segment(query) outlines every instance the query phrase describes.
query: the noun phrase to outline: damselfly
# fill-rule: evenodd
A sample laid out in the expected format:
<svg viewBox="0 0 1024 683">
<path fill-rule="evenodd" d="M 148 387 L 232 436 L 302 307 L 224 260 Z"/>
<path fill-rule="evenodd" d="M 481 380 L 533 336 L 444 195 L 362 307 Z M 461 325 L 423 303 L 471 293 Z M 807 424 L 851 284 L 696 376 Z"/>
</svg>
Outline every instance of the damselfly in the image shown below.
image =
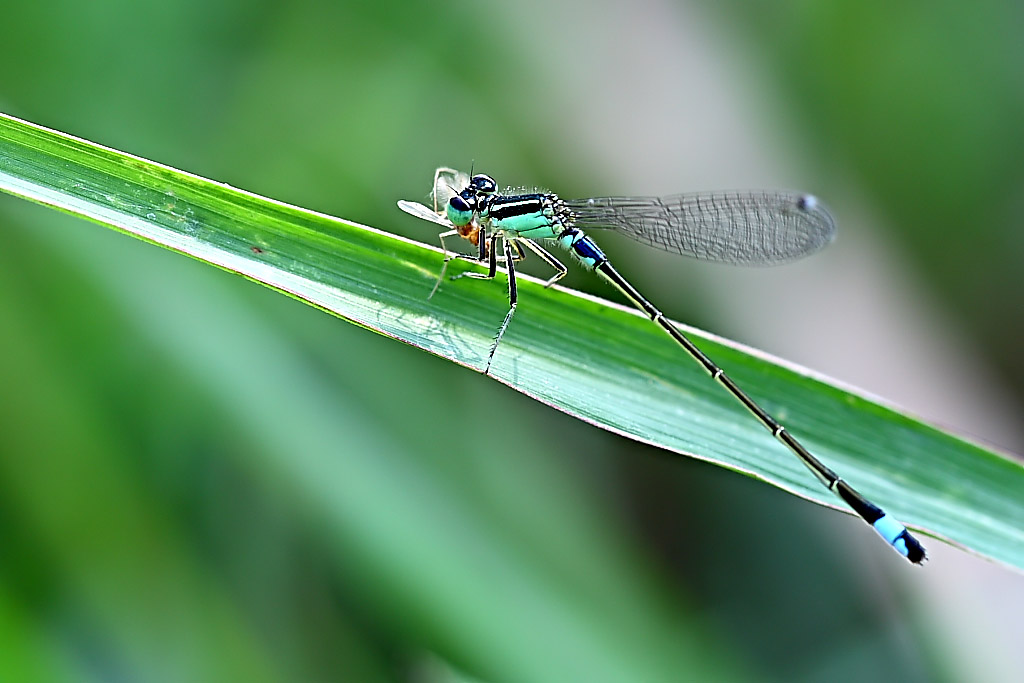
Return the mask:
<svg viewBox="0 0 1024 683">
<path fill-rule="evenodd" d="M 813 195 L 773 191 L 692 193 L 661 197 L 612 197 L 566 200 L 549 192 L 501 193 L 492 177 L 482 174 L 470 175 L 442 167 L 435 172 L 432 209 L 416 202 L 398 201 L 401 210 L 449 228 L 439 236 L 446 258 L 432 295 L 443 277 L 448 261 L 458 258 L 486 265 L 487 273 L 467 272 L 454 277 L 495 279 L 499 262 L 507 268 L 509 309 L 491 344 L 484 373 L 488 374 L 497 349 L 517 307 L 516 263 L 524 259 L 529 249 L 556 271 L 545 285 L 553 284 L 567 273 L 567 268 L 535 240 L 552 240 L 571 253 L 584 267 L 601 275 L 660 327 L 733 396 L 737 399 L 829 489 L 866 521 L 898 552 L 917 565 L 927 559 L 924 549 L 907 528 L 870 502 L 810 453 L 782 425 L 751 398 L 619 273 L 584 229 L 612 229 L 645 244 L 670 252 L 716 262 L 758 265 L 778 264 L 801 258 L 823 247 L 835 237 L 835 219 Z M 449 252 L 443 240 L 453 236 L 462 236 L 478 248 L 474 255 Z"/>
</svg>

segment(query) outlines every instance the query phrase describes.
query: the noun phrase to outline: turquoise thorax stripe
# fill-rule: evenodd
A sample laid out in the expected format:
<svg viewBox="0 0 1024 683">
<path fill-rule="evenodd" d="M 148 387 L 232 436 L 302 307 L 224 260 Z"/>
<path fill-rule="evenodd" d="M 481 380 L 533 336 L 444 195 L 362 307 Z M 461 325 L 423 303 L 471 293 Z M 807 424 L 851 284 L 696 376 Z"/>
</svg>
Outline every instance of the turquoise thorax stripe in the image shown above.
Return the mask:
<svg viewBox="0 0 1024 683">
<path fill-rule="evenodd" d="M 530 239 L 544 239 L 557 237 L 556 229 L 549 218 L 540 213 L 530 213 L 497 220 L 492 220 L 491 224 L 493 228 L 505 231 L 515 236 Z"/>
<path fill-rule="evenodd" d="M 504 231 L 510 235 L 531 239 L 546 239 L 557 238 L 561 228 L 554 223 L 549 210 L 545 210 L 545 197 L 539 194 L 521 195 L 496 198 L 487 209 L 486 214 L 492 229 Z"/>
</svg>

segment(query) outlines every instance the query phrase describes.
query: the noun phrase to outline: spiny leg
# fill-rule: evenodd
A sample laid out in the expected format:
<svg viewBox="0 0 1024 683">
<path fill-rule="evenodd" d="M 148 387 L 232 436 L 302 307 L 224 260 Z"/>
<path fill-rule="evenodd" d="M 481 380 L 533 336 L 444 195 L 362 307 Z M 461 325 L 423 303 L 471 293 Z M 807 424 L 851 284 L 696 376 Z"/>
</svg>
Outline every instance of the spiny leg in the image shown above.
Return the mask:
<svg viewBox="0 0 1024 683">
<path fill-rule="evenodd" d="M 444 238 L 457 235 L 462 236 L 457 229 L 441 233 L 439 237 L 445 257 L 442 269 L 428 299 L 430 299 L 437 290 L 447 268 L 448 262 L 458 259 L 468 261 L 472 263 L 486 263 L 491 266 L 489 274 L 462 273 L 451 277 L 450 280 L 456 280 L 463 276 L 467 276 L 480 279 L 489 279 L 495 277 L 497 263 L 490 265 L 490 260 L 504 262 L 504 258 L 497 259 L 490 259 L 487 253 L 494 254 L 493 245 L 489 248 L 485 230 L 481 229 L 478 238 L 479 251 L 477 255 L 471 255 L 448 250 L 444 242 Z M 491 236 L 490 243 L 495 242 L 496 236 Z"/>
<path fill-rule="evenodd" d="M 434 286 L 428 296 L 428 301 L 432 298 L 438 289 L 441 282 L 445 274 L 449 261 L 457 257 L 447 249 L 444 241 L 445 237 L 455 236 L 459 234 L 457 230 L 449 230 L 438 235 L 441 246 L 445 256 L 442 267 Z"/>
<path fill-rule="evenodd" d="M 520 242 L 539 256 L 549 265 L 556 270 L 555 275 L 548 279 L 544 284 L 545 287 L 549 287 L 566 275 L 568 268 L 548 251 L 532 240 L 523 239 L 514 241 L 517 247 Z"/>
<path fill-rule="evenodd" d="M 452 280 L 467 277 L 478 279 L 495 279 L 498 261 L 503 262 L 507 268 L 510 308 L 497 332 L 490 348 L 484 374 L 488 374 L 496 351 L 515 311 L 517 303 L 517 290 L 515 262 L 525 259 L 526 255 L 516 240 L 505 238 L 499 231 L 487 238 L 484 230 L 480 230 L 480 252 L 477 257 L 464 254 L 454 254 L 445 261 L 460 258 L 474 262 L 482 263 L 486 260 L 488 267 L 488 273 L 467 272 L 452 276 Z M 565 268 L 546 252 L 537 251 L 538 247 L 534 250 L 555 267 L 564 272 Z M 497 257 L 497 242 L 501 238 L 503 249 L 503 257 Z M 528 247 L 530 242 L 524 240 Z M 559 277 L 565 273 L 560 271 Z"/>
<path fill-rule="evenodd" d="M 453 254 L 450 258 L 464 260 L 474 263 L 486 263 L 490 270 L 487 274 L 467 272 L 450 277 L 453 281 L 463 277 L 469 277 L 477 279 L 493 279 L 496 275 L 498 264 L 506 264 L 509 258 L 505 255 L 497 256 L 495 245 L 498 235 L 496 234 L 486 243 L 481 239 L 481 247 L 479 256 L 457 253 Z M 513 251 L 512 262 L 525 261 L 526 255 L 518 245 L 513 242 L 512 247 Z M 485 249 L 483 244 L 488 244 Z M 481 235 L 485 234 L 481 230 Z"/>
<path fill-rule="evenodd" d="M 495 337 L 490 350 L 484 374 L 488 374 L 496 351 L 514 313 L 517 305 L 517 294 L 516 275 L 514 263 L 517 259 L 513 256 L 513 244 L 511 240 L 503 239 L 504 255 L 506 263 L 508 280 L 509 310 Z M 492 261 L 492 270 L 491 277 L 494 277 Z"/>
<path fill-rule="evenodd" d="M 481 263 L 487 262 L 488 270 L 486 274 L 482 273 L 466 272 L 450 277 L 453 281 L 463 277 L 468 277 L 476 279 L 492 279 L 496 277 L 497 268 L 496 243 L 501 234 L 496 232 L 488 238 L 487 237 L 484 229 L 481 229 L 479 235 L 479 255 L 475 257 L 464 254 L 458 254 L 453 257 L 474 262 Z"/>
</svg>

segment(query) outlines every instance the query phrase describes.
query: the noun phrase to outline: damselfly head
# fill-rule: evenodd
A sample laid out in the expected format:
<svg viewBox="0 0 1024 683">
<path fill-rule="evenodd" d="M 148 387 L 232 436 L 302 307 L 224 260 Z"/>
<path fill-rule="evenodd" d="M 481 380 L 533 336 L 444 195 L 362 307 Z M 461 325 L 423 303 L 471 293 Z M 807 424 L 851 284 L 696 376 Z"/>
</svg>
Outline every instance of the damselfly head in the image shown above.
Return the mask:
<svg viewBox="0 0 1024 683">
<path fill-rule="evenodd" d="M 472 222 L 476 209 L 476 195 L 468 188 L 460 193 L 451 197 L 448 202 L 446 209 L 447 215 L 452 224 L 458 228 L 466 225 Z"/>
</svg>

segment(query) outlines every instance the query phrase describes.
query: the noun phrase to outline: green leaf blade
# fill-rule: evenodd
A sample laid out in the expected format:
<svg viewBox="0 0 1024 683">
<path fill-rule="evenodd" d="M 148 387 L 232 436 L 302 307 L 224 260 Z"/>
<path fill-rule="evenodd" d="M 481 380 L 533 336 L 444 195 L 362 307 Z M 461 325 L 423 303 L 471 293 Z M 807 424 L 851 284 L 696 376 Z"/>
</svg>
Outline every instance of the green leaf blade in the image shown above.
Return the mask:
<svg viewBox="0 0 1024 683">
<path fill-rule="evenodd" d="M 438 250 L 364 226 L 294 207 L 4 116 L 0 120 L 0 189 L 114 228 L 257 281 L 359 325 L 469 367 L 482 368 L 493 335 L 507 308 L 504 284 L 474 281 L 443 282 L 435 298 L 427 300 L 442 261 Z M 742 472 L 821 504 L 840 507 L 801 464 L 646 318 L 624 308 L 524 277 L 520 283 L 520 306 L 491 368 L 496 379 L 534 398 L 605 429 Z M 1019 462 L 931 426 L 876 401 L 760 353 L 683 326 L 705 352 L 837 473 L 909 526 L 1019 569 L 1024 568 L 1024 471 Z M 453 273 L 466 266 L 453 262 Z"/>
</svg>

